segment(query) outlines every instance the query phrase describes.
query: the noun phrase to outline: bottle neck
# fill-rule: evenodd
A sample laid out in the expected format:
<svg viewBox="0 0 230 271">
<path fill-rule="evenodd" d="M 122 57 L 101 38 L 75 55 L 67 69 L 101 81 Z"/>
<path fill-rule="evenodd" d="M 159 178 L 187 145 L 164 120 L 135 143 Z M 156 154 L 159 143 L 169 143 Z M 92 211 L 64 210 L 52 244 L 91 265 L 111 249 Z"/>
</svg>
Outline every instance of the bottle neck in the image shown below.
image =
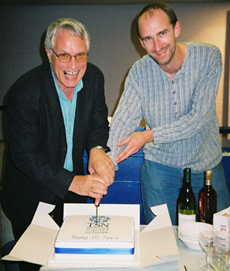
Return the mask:
<svg viewBox="0 0 230 271">
<path fill-rule="evenodd" d="M 183 187 L 191 187 L 191 170 L 187 168 L 184 170 L 183 183 Z"/>
<path fill-rule="evenodd" d="M 183 183 L 183 187 L 191 187 L 191 180 L 184 180 Z"/>
<path fill-rule="evenodd" d="M 205 180 L 204 185 L 208 186 L 212 186 L 212 171 L 211 170 L 207 170 L 205 173 Z"/>
<path fill-rule="evenodd" d="M 204 184 L 207 186 L 212 186 L 212 180 L 208 180 L 206 179 Z"/>
</svg>

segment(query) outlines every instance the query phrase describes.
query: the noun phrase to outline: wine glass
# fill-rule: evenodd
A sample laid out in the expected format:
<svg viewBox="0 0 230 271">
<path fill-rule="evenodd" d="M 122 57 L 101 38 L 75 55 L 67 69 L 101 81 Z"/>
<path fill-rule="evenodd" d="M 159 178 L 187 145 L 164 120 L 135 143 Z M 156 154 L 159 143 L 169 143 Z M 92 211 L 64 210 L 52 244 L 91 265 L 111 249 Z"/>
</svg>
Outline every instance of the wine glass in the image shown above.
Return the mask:
<svg viewBox="0 0 230 271">
<path fill-rule="evenodd" d="M 213 266 L 216 271 L 228 270 L 226 269 L 229 268 L 230 248 L 230 233 L 225 231 L 215 231 L 214 234 L 213 240 L 214 252 L 212 256 L 212 264 L 211 262 L 212 268 Z"/>
<path fill-rule="evenodd" d="M 199 243 L 201 247 L 204 251 L 206 254 L 206 265 L 200 268 L 200 270 L 205 271 L 211 271 L 216 270 L 212 267 L 211 262 L 212 264 L 212 256 L 213 244 L 214 232 L 212 231 L 203 231 L 199 233 L 199 238 L 198 236 Z"/>
</svg>

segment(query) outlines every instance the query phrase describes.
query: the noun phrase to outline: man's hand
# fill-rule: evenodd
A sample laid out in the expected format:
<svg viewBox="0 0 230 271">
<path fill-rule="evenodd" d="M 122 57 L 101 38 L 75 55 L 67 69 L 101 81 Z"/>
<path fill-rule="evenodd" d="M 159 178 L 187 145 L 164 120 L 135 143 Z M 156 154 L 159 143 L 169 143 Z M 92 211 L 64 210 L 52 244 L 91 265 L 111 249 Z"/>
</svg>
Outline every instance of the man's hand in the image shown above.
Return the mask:
<svg viewBox="0 0 230 271">
<path fill-rule="evenodd" d="M 138 151 L 148 142 L 154 141 L 153 140 L 153 134 L 152 130 L 144 130 L 146 131 L 135 132 L 117 144 L 117 146 L 123 146 L 127 144 L 127 145 L 123 150 L 122 152 L 118 154 L 116 158 L 116 162 L 119 163 Z"/>
<path fill-rule="evenodd" d="M 96 174 L 91 175 L 90 173 L 89 175 L 81 176 L 79 175 L 75 176 L 68 190 L 80 195 L 85 196 L 87 196 L 95 198 L 101 198 L 102 196 L 107 194 L 107 185 L 105 185 L 104 181 L 101 177 Z"/>
<path fill-rule="evenodd" d="M 113 162 L 111 159 L 102 149 L 92 148 L 89 155 L 88 172 L 89 170 L 90 174 L 96 174 L 100 176 L 103 180 L 105 185 L 110 186 L 114 181 L 115 170 Z"/>
</svg>

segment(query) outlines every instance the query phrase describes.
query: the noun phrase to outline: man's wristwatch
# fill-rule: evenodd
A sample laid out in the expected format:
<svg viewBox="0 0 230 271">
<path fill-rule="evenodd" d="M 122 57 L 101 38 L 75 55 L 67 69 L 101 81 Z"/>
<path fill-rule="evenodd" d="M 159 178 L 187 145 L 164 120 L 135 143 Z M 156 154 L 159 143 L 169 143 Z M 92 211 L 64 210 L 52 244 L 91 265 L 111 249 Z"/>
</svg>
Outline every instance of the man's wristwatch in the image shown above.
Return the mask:
<svg viewBox="0 0 230 271">
<path fill-rule="evenodd" d="M 109 147 L 108 146 L 104 147 L 97 145 L 99 146 L 97 146 L 93 148 L 104 150 L 105 152 L 106 153 L 107 153 L 111 151 Z"/>
</svg>

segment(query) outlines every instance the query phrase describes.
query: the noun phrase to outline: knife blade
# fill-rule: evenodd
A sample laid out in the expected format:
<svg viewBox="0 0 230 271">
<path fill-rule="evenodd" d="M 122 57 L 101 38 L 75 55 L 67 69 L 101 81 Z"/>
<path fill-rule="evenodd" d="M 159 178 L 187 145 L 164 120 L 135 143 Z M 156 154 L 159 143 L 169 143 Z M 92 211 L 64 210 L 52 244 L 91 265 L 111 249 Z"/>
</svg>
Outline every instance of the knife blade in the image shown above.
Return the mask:
<svg viewBox="0 0 230 271">
<path fill-rule="evenodd" d="M 95 200 L 96 214 L 96 224 L 98 221 L 98 206 L 99 208 L 101 198 L 96 198 Z"/>
</svg>

